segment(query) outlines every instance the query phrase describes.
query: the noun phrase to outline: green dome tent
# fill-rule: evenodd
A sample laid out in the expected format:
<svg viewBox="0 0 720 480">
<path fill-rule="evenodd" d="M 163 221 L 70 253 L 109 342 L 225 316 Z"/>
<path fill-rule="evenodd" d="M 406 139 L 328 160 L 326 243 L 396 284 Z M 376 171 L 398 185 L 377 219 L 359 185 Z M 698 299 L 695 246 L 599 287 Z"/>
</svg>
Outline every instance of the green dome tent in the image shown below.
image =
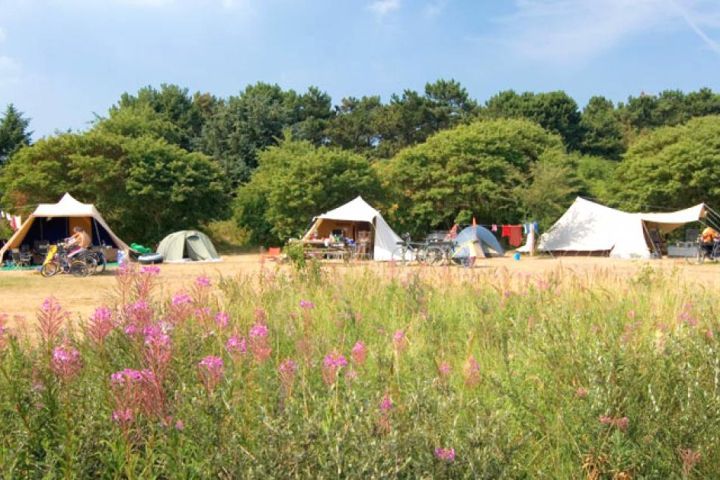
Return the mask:
<svg viewBox="0 0 720 480">
<path fill-rule="evenodd" d="M 220 259 L 210 239 L 203 233 L 193 230 L 185 230 L 176 232 L 168 235 L 161 241 L 156 252 L 163 256 L 165 262 L 204 261 L 219 261 Z"/>
</svg>

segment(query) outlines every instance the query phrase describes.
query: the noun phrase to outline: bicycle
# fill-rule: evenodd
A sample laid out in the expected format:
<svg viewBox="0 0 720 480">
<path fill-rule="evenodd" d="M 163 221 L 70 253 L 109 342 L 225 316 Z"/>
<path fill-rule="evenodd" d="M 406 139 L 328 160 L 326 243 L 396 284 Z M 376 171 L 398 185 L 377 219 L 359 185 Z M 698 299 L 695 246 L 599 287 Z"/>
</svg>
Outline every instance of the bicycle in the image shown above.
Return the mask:
<svg viewBox="0 0 720 480">
<path fill-rule="evenodd" d="M 686 262 L 693 264 L 703 264 L 706 260 L 714 262 L 720 260 L 720 240 L 713 241 L 712 247 L 709 253 L 708 252 L 699 236 L 696 243 L 696 251 L 694 255 L 686 258 Z"/>
<path fill-rule="evenodd" d="M 401 236 L 402 240 L 397 242 L 396 248 L 392 251 L 391 256 L 391 260 L 399 262 L 403 265 L 415 259 L 416 255 L 416 250 L 413 246 L 410 235 L 406 233 Z"/>
<path fill-rule="evenodd" d="M 40 272 L 42 276 L 48 278 L 60 273 L 68 273 L 78 277 L 84 277 L 94 273 L 97 267 L 97 263 L 94 257 L 81 254 L 72 258 L 68 257 L 68 253 L 64 244 L 59 244 L 50 246 L 44 262 L 41 268 Z"/>
</svg>

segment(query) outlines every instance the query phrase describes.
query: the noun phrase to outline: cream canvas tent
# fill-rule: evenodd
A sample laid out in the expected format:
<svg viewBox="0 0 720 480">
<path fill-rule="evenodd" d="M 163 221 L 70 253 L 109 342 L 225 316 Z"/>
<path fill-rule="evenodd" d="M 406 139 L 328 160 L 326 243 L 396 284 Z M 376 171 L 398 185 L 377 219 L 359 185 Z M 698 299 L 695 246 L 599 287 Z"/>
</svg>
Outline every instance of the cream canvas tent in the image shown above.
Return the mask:
<svg viewBox="0 0 720 480">
<path fill-rule="evenodd" d="M 130 249 L 109 227 L 98 210 L 93 205 L 79 202 L 67 192 L 57 204 L 39 204 L 35 210 L 0 250 L 0 261 L 4 256 L 6 251 L 26 245 L 32 248 L 36 241 L 44 241 L 55 243 L 71 235 L 74 227 L 81 226 L 91 237 L 94 245 L 98 245 L 102 243 L 124 251 Z"/>
<path fill-rule="evenodd" d="M 649 232 L 654 229 L 665 234 L 685 224 L 698 221 L 706 216 L 705 204 L 701 204 L 679 211 L 664 213 L 628 213 L 601 205 L 582 198 L 578 197 L 561 218 L 545 233 L 539 239 L 538 250 L 548 252 L 603 254 L 618 258 L 651 258 L 653 253 L 652 244 L 649 237 Z"/>
<path fill-rule="evenodd" d="M 371 238 L 373 256 L 373 260 L 391 260 L 392 253 L 401 239 L 390 227 L 379 212 L 359 196 L 351 201 L 335 209 L 322 214 L 315 218 L 311 227 L 302 240 L 309 240 L 315 234 L 321 238 L 328 237 L 334 230 L 342 230 L 346 236 L 353 238 L 357 241 L 367 235 Z"/>
</svg>

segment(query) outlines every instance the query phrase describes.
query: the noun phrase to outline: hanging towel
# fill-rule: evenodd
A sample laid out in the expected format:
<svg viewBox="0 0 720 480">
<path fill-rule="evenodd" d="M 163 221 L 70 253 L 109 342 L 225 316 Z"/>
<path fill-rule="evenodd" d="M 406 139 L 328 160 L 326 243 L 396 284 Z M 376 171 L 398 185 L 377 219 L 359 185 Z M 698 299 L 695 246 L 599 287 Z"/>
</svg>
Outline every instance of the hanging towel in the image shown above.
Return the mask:
<svg viewBox="0 0 720 480">
<path fill-rule="evenodd" d="M 498 229 L 496 224 L 492 224 L 491 229 L 492 232 L 497 232 Z"/>
<path fill-rule="evenodd" d="M 522 245 L 522 225 L 513 225 L 508 227 L 509 231 L 509 243 L 511 246 L 518 247 Z"/>
<path fill-rule="evenodd" d="M 502 225 L 501 228 L 501 236 L 502 238 L 511 236 L 510 235 L 510 226 L 508 225 Z"/>
<path fill-rule="evenodd" d="M 16 227 L 16 229 L 19 229 L 22 225 L 22 220 L 21 216 L 17 215 L 18 216 L 14 216 L 15 223 Z"/>
</svg>

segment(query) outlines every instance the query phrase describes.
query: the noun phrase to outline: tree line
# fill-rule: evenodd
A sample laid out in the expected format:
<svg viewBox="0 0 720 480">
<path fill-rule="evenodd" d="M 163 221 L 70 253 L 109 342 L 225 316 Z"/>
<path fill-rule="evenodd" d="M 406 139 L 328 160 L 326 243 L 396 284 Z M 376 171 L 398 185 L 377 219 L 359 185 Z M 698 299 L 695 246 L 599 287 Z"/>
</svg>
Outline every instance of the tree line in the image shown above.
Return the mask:
<svg viewBox="0 0 720 480">
<path fill-rule="evenodd" d="M 707 88 L 688 93 L 670 90 L 654 95 L 642 94 L 617 104 L 601 96 L 592 97 L 582 109 L 566 92 L 529 93 L 501 92 L 480 104 L 454 79 L 428 83 L 422 92 L 407 89 L 383 102 L 379 96 L 347 97 L 334 106 L 330 96 L 314 86 L 301 93 L 263 82 L 248 86 L 237 95 L 223 98 L 170 85 L 143 88 L 135 93 L 126 93 L 85 131 L 58 133 L 31 143 L 30 121 L 11 104 L 0 120 L 0 189 L 3 207 L 28 210 L 40 202 L 55 202 L 65 190 L 96 204 L 120 234 L 133 240 L 151 242 L 174 230 L 222 224 L 242 231 L 250 243 L 278 243 L 301 233 L 312 216 L 361 194 L 384 210 L 394 226 L 418 234 L 475 218 L 486 223 L 516 222 L 534 219 L 548 227 L 579 193 L 614 206 L 636 210 L 683 207 L 701 201 L 720 201 L 720 188 L 715 178 L 720 152 L 720 96 Z"/>
</svg>

